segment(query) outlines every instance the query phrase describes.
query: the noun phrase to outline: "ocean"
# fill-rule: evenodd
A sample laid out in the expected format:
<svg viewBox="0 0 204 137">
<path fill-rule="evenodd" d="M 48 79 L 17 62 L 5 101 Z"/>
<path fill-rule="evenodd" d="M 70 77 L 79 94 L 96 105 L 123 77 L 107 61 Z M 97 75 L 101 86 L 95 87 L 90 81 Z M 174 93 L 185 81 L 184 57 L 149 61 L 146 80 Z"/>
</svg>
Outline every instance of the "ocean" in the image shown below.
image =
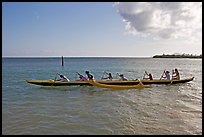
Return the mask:
<svg viewBox="0 0 204 137">
<path fill-rule="evenodd" d="M 40 58 L 10 58 L 2 57 L 2 134 L 5 135 L 66 135 L 202 135 L 202 59 L 199 59 L 143 58 L 95 57 L 64 57 L 64 67 L 61 66 L 61 57 Z M 181 79 L 194 76 L 194 80 L 186 83 L 169 85 L 152 85 L 152 88 L 119 90 L 106 89 L 90 86 L 73 86 L 53 87 L 39 86 L 26 83 L 25 80 L 32 79 L 40 80 L 55 79 L 57 73 L 61 73 L 65 75 L 71 80 L 78 80 L 76 72 L 84 74 L 87 69 L 93 74 L 95 79 L 98 80 L 105 76 L 104 71 L 112 72 L 113 78 L 118 79 L 117 73 L 123 73 L 127 79 L 142 79 L 144 75 L 144 71 L 151 72 L 154 79 L 159 79 L 165 68 L 171 72 L 175 67 L 179 70 Z"/>
</svg>

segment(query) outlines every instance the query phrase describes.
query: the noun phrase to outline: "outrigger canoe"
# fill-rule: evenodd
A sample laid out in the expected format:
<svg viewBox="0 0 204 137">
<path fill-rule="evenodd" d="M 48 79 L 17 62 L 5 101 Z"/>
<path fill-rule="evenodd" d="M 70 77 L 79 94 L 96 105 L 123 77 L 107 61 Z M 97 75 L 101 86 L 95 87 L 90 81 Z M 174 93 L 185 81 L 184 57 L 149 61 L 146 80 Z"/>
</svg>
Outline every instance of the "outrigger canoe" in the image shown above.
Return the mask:
<svg viewBox="0 0 204 137">
<path fill-rule="evenodd" d="M 86 81 L 75 81 L 63 82 L 52 80 L 26 80 L 27 83 L 38 85 L 47 86 L 66 86 L 83 85 L 92 85 Z M 153 80 L 141 80 L 141 81 L 144 85 L 151 84 L 173 84 L 189 82 L 193 80 L 195 78 L 193 77 L 189 78 L 183 78 L 179 80 L 161 80 L 157 79 Z M 126 80 L 128 81 L 115 80 L 109 81 L 111 80 L 97 80 L 96 82 L 100 83 L 100 84 L 117 85 L 135 85 L 139 84 L 139 80 Z"/>
<path fill-rule="evenodd" d="M 119 90 L 124 89 L 138 89 L 145 88 L 149 88 L 152 86 L 142 84 L 141 81 L 139 84 L 135 85 L 114 85 L 102 84 L 95 81 L 85 81 L 92 85 L 98 87 L 102 88 L 117 89 L 121 89 Z"/>
</svg>

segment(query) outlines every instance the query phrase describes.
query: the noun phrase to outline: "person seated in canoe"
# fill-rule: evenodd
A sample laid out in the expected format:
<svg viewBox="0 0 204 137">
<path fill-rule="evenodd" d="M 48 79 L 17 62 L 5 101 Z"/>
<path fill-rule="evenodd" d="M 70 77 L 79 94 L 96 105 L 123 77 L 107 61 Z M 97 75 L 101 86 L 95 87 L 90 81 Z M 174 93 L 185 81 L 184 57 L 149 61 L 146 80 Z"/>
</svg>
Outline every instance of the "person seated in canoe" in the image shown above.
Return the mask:
<svg viewBox="0 0 204 137">
<path fill-rule="evenodd" d="M 120 79 L 118 80 L 126 81 L 128 79 L 126 78 L 125 78 L 123 74 L 118 75 L 120 76 Z"/>
<path fill-rule="evenodd" d="M 180 79 L 180 75 L 177 68 L 174 69 L 176 70 L 172 70 L 172 80 L 176 79 L 179 80 Z"/>
<path fill-rule="evenodd" d="M 109 76 L 105 78 L 101 78 L 103 79 L 107 79 L 112 80 L 113 78 L 111 73 L 104 72 Z"/>
<path fill-rule="evenodd" d="M 164 74 L 166 75 L 164 76 L 162 75 L 161 79 L 170 80 L 170 72 L 168 71 L 164 71 L 163 75 Z"/>
<path fill-rule="evenodd" d="M 70 80 L 65 76 L 61 74 L 56 73 L 59 75 L 60 79 L 56 80 L 58 81 L 65 82 L 69 82 Z"/>
<path fill-rule="evenodd" d="M 80 82 L 81 81 L 87 80 L 87 78 L 81 74 L 77 72 L 76 73 L 78 74 Z"/>
<path fill-rule="evenodd" d="M 148 77 L 149 78 L 144 78 L 142 79 L 153 80 L 153 77 L 151 73 L 147 73 L 147 71 L 145 71 L 145 73 Z"/>
<path fill-rule="evenodd" d="M 94 80 L 94 76 L 92 74 L 91 75 L 89 71 L 85 71 L 85 72 L 87 76 L 88 80 Z"/>
</svg>

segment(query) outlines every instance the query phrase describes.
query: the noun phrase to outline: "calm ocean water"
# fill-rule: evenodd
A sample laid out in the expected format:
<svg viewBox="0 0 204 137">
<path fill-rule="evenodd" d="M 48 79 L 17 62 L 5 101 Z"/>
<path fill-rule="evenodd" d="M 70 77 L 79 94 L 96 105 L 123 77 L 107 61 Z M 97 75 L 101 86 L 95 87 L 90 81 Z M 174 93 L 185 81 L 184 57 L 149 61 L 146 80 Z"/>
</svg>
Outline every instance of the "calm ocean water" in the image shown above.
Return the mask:
<svg viewBox="0 0 204 137">
<path fill-rule="evenodd" d="M 159 134 L 163 135 L 186 134 L 202 134 L 202 59 L 164 59 L 142 58 L 77 58 L 64 58 L 64 67 L 61 67 L 61 58 L 2 58 L 2 134 L 82 134 L 94 135 L 103 134 L 107 135 L 112 134 L 120 135 L 125 134 L 147 134 L 154 135 Z M 154 78 L 159 78 L 165 69 L 171 70 L 177 67 L 180 72 L 181 78 L 192 77 L 196 78 L 192 81 L 187 83 L 172 85 L 152 85 L 153 87 L 149 89 L 140 89 L 118 90 L 105 89 L 89 86 L 55 87 L 47 87 L 32 85 L 25 82 L 26 79 L 54 79 L 57 72 L 65 74 L 69 79 L 73 80 L 77 79 L 76 73 L 77 71 L 83 74 L 85 70 L 89 70 L 94 75 L 95 79 L 100 79 L 103 75 L 104 71 L 112 72 L 113 77 L 117 78 L 117 73 L 123 73 L 129 79 L 143 78 L 145 70 L 152 73 Z"/>
</svg>

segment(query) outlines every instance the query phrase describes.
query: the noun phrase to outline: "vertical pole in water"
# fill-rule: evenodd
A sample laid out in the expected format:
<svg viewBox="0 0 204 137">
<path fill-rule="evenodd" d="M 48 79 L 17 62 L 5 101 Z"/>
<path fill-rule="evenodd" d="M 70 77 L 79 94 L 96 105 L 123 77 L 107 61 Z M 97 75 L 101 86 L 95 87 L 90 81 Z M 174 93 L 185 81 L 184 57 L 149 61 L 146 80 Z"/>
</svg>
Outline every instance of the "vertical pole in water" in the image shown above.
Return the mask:
<svg viewBox="0 0 204 137">
<path fill-rule="evenodd" d="M 62 66 L 64 66 L 64 62 L 63 57 L 62 55 Z"/>
</svg>

